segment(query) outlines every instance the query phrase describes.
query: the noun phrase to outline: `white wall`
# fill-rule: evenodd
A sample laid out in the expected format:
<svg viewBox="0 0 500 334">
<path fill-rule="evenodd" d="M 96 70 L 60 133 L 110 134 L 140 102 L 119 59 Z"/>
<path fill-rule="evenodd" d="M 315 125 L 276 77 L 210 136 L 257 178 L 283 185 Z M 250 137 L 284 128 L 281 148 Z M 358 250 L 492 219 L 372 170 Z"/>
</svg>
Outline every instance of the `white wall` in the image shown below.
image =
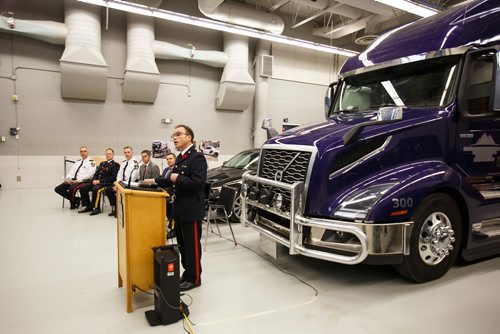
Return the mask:
<svg viewBox="0 0 500 334">
<path fill-rule="evenodd" d="M 126 22 L 124 12 L 110 11 L 109 30 L 104 30 L 105 15 L 102 9 L 102 52 L 109 66 L 107 98 L 105 102 L 82 101 L 61 99 L 59 61 L 65 46 L 57 46 L 0 31 L 0 136 L 6 136 L 7 142 L 0 142 L 0 182 L 3 188 L 54 185 L 60 181 L 63 156 L 74 156 L 81 145 L 87 145 L 92 155 L 101 155 L 106 147 L 114 147 L 118 154 L 124 146 L 130 145 L 138 152 L 151 147 L 151 142 L 156 139 L 168 139 L 175 124 L 184 123 L 193 127 L 196 140 L 221 140 L 221 155 L 218 162 L 210 162 L 211 166 L 217 165 L 239 151 L 252 147 L 253 119 L 253 106 L 243 112 L 215 111 L 215 96 L 223 70 L 199 64 L 180 61 L 156 60 L 162 80 L 155 104 L 125 103 L 120 99 L 126 58 Z M 329 82 L 335 79 L 338 66 L 334 56 L 296 49 L 273 46 L 275 61 L 275 76 L 269 80 L 269 113 L 276 127 L 280 127 L 282 118 L 288 118 L 290 123 L 308 123 L 323 120 L 323 95 Z M 157 20 L 155 24 L 156 39 L 186 47 L 189 42 L 199 49 L 222 51 L 222 33 L 165 21 Z M 63 22 L 62 0 L 24 0 L 9 3 L 10 7 L 0 9 L 14 11 L 17 18 L 40 19 Z M 192 0 L 175 3 L 187 12 L 196 10 Z M 253 76 L 253 67 L 255 41 L 251 41 L 249 71 Z M 21 127 L 18 140 L 9 135 L 9 127 Z M 173 124 L 161 124 L 161 118 L 173 118 Z M 15 93 L 19 96 L 19 102 L 13 102 L 10 97 Z M 17 176 L 21 176 L 22 182 L 17 182 Z"/>
</svg>

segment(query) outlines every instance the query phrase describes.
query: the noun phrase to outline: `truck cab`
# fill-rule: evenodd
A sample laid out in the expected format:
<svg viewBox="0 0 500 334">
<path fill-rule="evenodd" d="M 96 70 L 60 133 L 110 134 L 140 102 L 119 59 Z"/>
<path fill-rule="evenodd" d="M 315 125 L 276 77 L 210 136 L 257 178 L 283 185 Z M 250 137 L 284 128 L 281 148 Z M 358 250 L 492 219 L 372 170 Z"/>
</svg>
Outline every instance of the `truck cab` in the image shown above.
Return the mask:
<svg viewBox="0 0 500 334">
<path fill-rule="evenodd" d="M 332 84 L 327 94 L 326 120 L 318 124 L 303 126 L 282 133 L 266 142 L 261 149 L 257 175 L 244 175 L 242 190 L 242 223 L 255 229 L 268 239 L 286 246 L 292 255 L 297 254 L 345 264 L 392 264 L 400 274 L 417 282 L 426 282 L 444 276 L 458 256 L 469 261 L 500 253 L 500 10 L 496 0 L 470 2 L 387 33 L 379 38 L 363 53 L 347 60 L 340 72 L 338 82 Z"/>
</svg>

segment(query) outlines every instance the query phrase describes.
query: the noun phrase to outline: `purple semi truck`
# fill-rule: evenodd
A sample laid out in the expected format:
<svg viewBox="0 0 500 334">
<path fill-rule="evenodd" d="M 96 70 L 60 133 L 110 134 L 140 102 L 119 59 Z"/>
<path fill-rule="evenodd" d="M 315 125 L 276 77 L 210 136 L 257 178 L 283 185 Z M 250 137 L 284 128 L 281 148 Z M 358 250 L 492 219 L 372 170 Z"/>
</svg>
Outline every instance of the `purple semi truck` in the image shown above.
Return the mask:
<svg viewBox="0 0 500 334">
<path fill-rule="evenodd" d="M 244 174 L 242 190 L 242 223 L 259 231 L 267 240 L 287 246 L 290 253 L 346 264 L 392 264 L 400 274 L 417 282 L 426 282 L 444 276 L 458 256 L 467 261 L 500 254 L 500 6 L 498 0 L 473 1 L 389 32 L 379 38 L 363 53 L 347 60 L 340 73 L 338 82 L 331 84 L 326 96 L 326 120 L 319 124 L 304 126 L 282 133 L 262 145 L 257 175 Z"/>
</svg>

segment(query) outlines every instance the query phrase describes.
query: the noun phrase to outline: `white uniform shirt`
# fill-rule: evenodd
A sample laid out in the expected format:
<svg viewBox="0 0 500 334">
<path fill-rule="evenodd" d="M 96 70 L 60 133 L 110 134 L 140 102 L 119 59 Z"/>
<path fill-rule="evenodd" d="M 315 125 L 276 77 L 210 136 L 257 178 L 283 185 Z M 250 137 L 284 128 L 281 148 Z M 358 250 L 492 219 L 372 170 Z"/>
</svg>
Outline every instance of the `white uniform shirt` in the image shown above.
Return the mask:
<svg viewBox="0 0 500 334">
<path fill-rule="evenodd" d="M 128 184 L 130 176 L 132 182 L 136 180 L 138 178 L 139 168 L 139 162 L 134 158 L 136 157 L 133 157 L 129 160 L 124 160 L 121 164 L 117 177 L 117 181 L 122 181 Z M 126 170 L 125 168 L 126 165 Z"/>
<path fill-rule="evenodd" d="M 75 180 L 81 182 L 92 179 L 94 175 L 96 170 L 96 166 L 95 162 L 91 159 L 87 157 L 83 162 L 81 159 L 77 160 L 73 165 L 69 172 L 66 176 L 66 180 Z"/>
</svg>

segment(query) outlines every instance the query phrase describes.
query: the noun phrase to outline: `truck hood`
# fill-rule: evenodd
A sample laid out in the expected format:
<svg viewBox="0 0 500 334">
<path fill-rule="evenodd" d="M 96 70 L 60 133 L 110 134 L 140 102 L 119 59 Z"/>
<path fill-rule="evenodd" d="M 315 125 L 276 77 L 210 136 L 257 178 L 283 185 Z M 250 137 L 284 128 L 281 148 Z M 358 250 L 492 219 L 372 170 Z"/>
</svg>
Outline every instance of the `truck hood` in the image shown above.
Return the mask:
<svg viewBox="0 0 500 334">
<path fill-rule="evenodd" d="M 343 136 L 355 126 L 360 123 L 368 121 L 373 118 L 376 111 L 371 111 L 367 112 L 359 112 L 355 114 L 345 114 L 332 117 L 321 123 L 317 123 L 313 125 L 304 125 L 284 132 L 268 141 L 266 144 L 278 144 L 295 145 L 314 146 L 319 154 L 325 153 L 343 146 Z M 381 132 L 386 132 L 398 125 L 390 124 L 368 127 L 361 132 L 360 139 L 371 137 Z"/>
</svg>

